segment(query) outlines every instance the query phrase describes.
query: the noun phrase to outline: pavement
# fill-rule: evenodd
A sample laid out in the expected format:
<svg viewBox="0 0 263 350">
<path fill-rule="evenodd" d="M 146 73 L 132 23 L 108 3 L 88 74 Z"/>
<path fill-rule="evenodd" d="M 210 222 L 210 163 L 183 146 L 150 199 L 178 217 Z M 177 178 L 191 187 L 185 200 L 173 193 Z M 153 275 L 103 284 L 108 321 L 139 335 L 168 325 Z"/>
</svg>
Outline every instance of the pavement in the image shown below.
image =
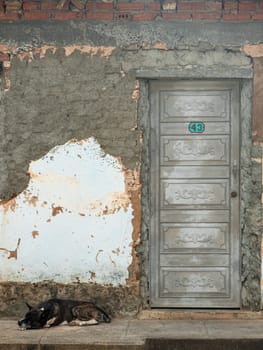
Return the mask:
<svg viewBox="0 0 263 350">
<path fill-rule="evenodd" d="M 18 329 L 16 320 L 4 319 L 0 319 L 0 349 L 7 350 L 150 350 L 154 349 L 171 350 L 204 350 L 208 349 L 219 350 L 263 350 L 263 319 L 243 320 L 236 319 L 228 320 L 149 320 L 127 319 L 115 319 L 109 324 L 101 324 L 97 326 L 77 327 L 72 327 L 67 325 L 63 325 L 52 328 L 47 328 L 39 330 L 28 330 L 22 331 Z"/>
</svg>

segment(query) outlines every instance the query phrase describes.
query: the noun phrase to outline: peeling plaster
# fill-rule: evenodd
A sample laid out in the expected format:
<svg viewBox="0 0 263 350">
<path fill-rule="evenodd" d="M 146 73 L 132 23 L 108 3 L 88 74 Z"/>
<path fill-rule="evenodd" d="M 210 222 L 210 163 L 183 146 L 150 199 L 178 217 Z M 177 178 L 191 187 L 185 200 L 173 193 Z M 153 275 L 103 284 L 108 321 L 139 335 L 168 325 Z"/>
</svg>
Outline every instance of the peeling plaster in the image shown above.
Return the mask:
<svg viewBox="0 0 263 350">
<path fill-rule="evenodd" d="M 256 58 L 257 57 L 263 57 L 263 44 L 253 44 L 255 45 L 249 44 L 245 44 L 247 45 L 244 45 L 242 50 L 243 50 L 246 55 Z"/>
<path fill-rule="evenodd" d="M 134 208 L 134 188 L 138 189 L 137 173 L 124 168 L 119 160 L 104 153 L 94 138 L 80 141 L 72 140 L 65 144 L 54 148 L 39 160 L 31 162 L 28 172 L 30 176 L 29 184 L 26 190 L 16 197 L 6 202 L 1 202 L 0 209 L 0 249 L 4 254 L 0 254 L 0 262 L 1 270 L 0 281 L 34 282 L 44 280 L 67 283 L 77 280 L 85 282 L 93 281 L 97 283 L 114 285 L 125 284 L 130 277 L 129 269 L 134 263 L 133 258 L 135 254 L 133 240 L 135 235 L 133 222 Z M 10 250 L 6 248 L 16 244 L 16 250 Z M 10 254 L 6 260 L 6 253 Z"/>
<path fill-rule="evenodd" d="M 4 88 L 5 92 L 9 91 L 11 87 L 10 73 L 11 63 L 13 58 L 16 57 L 21 61 L 27 60 L 28 63 L 32 62 L 35 58 L 35 56 L 39 56 L 40 59 L 42 59 L 46 56 L 47 52 L 51 52 L 53 54 L 57 53 L 58 47 L 50 45 L 45 45 L 37 48 L 28 46 L 22 47 L 9 46 L 5 44 L 0 44 L 0 53 L 6 53 L 10 54 L 10 61 L 3 61 L 4 73 L 4 78 L 5 86 Z M 65 57 L 72 55 L 76 50 L 82 54 L 87 54 L 91 56 L 98 55 L 106 59 L 108 59 L 116 48 L 109 46 L 101 46 L 79 45 L 63 46 Z"/>
</svg>

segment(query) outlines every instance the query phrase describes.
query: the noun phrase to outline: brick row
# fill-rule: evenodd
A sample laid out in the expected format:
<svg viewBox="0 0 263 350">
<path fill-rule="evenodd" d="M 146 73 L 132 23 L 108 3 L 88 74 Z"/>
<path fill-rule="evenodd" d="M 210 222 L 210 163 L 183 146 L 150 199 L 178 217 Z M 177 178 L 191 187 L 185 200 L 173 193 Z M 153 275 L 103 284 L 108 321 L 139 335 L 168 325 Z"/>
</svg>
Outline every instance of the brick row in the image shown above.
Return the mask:
<svg viewBox="0 0 263 350">
<path fill-rule="evenodd" d="M 151 21 L 161 17 L 166 20 L 177 20 L 240 21 L 263 21 L 263 1 L 250 0 L 226 0 L 223 2 L 219 0 L 173 0 L 153 1 L 148 3 L 142 0 L 129 2 L 119 1 L 106 2 L 93 0 L 84 1 L 76 0 L 67 1 L 59 0 L 26 0 L 22 1 L 14 0 L 0 0 L 0 20 L 73 20 L 77 19 L 100 20 L 108 20 Z"/>
</svg>

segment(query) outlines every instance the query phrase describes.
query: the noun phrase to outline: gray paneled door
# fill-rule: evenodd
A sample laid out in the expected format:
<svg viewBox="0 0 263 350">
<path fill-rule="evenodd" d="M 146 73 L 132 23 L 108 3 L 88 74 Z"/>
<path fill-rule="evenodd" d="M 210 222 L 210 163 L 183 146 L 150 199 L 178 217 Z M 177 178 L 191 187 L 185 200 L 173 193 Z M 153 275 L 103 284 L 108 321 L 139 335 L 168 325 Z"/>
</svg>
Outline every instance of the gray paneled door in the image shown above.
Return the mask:
<svg viewBox="0 0 263 350">
<path fill-rule="evenodd" d="M 151 114 L 151 204 L 150 257 L 151 271 L 150 276 L 151 307 L 216 308 L 238 308 L 240 304 L 240 287 L 239 196 L 239 86 L 237 81 L 182 81 L 174 82 L 152 81 L 150 88 Z"/>
</svg>

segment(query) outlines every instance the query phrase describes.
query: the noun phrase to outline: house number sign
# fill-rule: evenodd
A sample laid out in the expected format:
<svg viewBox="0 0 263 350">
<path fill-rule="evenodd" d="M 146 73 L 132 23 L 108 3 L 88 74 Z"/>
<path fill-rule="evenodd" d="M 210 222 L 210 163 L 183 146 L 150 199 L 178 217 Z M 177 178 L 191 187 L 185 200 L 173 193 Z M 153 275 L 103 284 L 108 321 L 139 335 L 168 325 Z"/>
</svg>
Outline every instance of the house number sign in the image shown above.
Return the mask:
<svg viewBox="0 0 263 350">
<path fill-rule="evenodd" d="M 204 122 L 190 122 L 188 128 L 191 134 L 192 133 L 203 133 L 205 130 L 205 126 Z"/>
</svg>

